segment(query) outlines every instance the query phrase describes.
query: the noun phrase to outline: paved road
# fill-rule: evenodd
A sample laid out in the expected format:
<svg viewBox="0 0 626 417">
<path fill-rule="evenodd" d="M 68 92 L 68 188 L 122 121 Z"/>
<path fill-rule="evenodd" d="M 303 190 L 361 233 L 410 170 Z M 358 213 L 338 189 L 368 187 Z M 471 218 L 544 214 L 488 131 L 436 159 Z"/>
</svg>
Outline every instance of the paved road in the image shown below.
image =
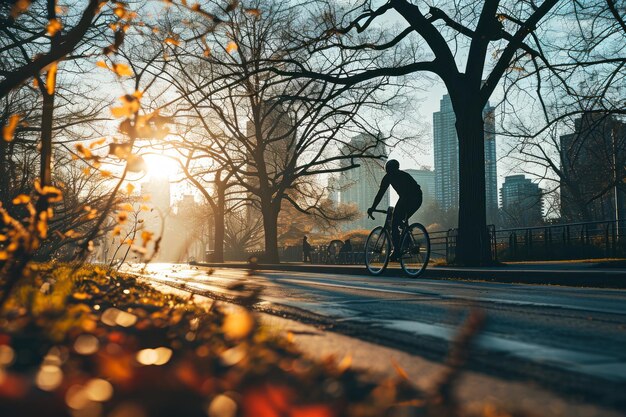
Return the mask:
<svg viewBox="0 0 626 417">
<path fill-rule="evenodd" d="M 620 290 L 466 282 L 377 278 L 364 275 L 328 275 L 292 272 L 266 272 L 249 276 L 242 270 L 211 270 L 183 265 L 152 264 L 147 272 L 150 279 L 220 299 L 235 300 L 242 290 L 261 289 L 261 302 L 256 305 L 257 309 L 303 321 L 436 360 L 443 360 L 451 340 L 471 308 L 478 308 L 486 313 L 487 321 L 471 353 L 469 367 L 475 370 L 509 379 L 528 381 L 559 393 L 626 411 L 626 291 Z"/>
</svg>

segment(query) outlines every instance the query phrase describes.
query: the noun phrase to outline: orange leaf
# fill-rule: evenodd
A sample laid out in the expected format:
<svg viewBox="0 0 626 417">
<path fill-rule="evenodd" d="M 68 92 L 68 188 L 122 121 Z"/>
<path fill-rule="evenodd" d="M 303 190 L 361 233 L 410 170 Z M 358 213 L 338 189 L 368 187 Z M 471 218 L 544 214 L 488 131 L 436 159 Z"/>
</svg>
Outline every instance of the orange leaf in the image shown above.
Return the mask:
<svg viewBox="0 0 626 417">
<path fill-rule="evenodd" d="M 6 125 L 2 129 L 2 133 L 3 139 L 7 142 L 11 142 L 14 138 L 14 132 L 18 124 L 20 118 L 20 114 L 15 114 L 10 116 L 8 121 Z"/>
<path fill-rule="evenodd" d="M 133 206 L 129 203 L 123 203 L 125 204 L 121 204 L 119 207 L 120 210 L 129 211 L 134 211 L 133 208 Z"/>
<path fill-rule="evenodd" d="M 232 53 L 238 50 L 238 46 L 237 45 L 234 41 L 229 41 L 231 42 L 228 42 L 225 48 L 227 53 L 231 54 Z"/>
<path fill-rule="evenodd" d="M 180 44 L 180 42 L 176 39 L 171 37 L 167 37 L 164 41 L 164 43 L 169 44 L 176 45 L 174 46 L 179 46 Z"/>
<path fill-rule="evenodd" d="M 239 309 L 234 312 L 227 314 L 223 322 L 222 329 L 226 337 L 231 340 L 244 338 L 251 332 L 254 326 L 254 319 L 250 313 L 243 309 Z"/>
<path fill-rule="evenodd" d="M 109 144 L 109 154 L 115 156 L 120 159 L 125 159 L 130 155 L 131 151 L 131 145 L 128 143 L 113 143 Z"/>
<path fill-rule="evenodd" d="M 50 65 L 47 75 L 46 85 L 47 93 L 50 94 L 50 95 L 54 93 L 56 80 L 57 67 L 57 63 L 56 62 Z"/>
<path fill-rule="evenodd" d="M 332 417 L 335 415 L 332 411 L 327 405 L 320 404 L 318 405 L 309 405 L 296 407 L 291 410 L 290 417 Z"/>
<path fill-rule="evenodd" d="M 152 239 L 153 239 L 154 233 L 147 231 L 142 231 L 141 236 L 144 248 Z"/>
<path fill-rule="evenodd" d="M 244 9 L 245 12 L 251 15 L 256 17 L 260 17 L 261 15 L 261 10 L 257 8 L 247 8 L 249 9 Z"/>
<path fill-rule="evenodd" d="M 56 19 L 50 19 L 48 24 L 47 27 L 47 33 L 51 36 L 53 36 L 62 29 L 62 24 Z"/>
<path fill-rule="evenodd" d="M 25 12 L 29 7 L 31 3 L 32 0 L 17 0 L 16 3 L 15 1 L 11 10 L 11 17 L 16 18 L 21 14 Z"/>
<path fill-rule="evenodd" d="M 28 203 L 32 200 L 31 199 L 28 195 L 22 194 L 19 195 L 13 199 L 12 203 L 15 205 L 27 204 Z"/>
<path fill-rule="evenodd" d="M 391 357 L 391 362 L 398 375 L 405 380 L 409 381 L 409 377 L 405 370 L 392 358 Z"/>
<path fill-rule="evenodd" d="M 121 63 L 114 63 L 112 67 L 113 71 L 119 76 L 131 76 L 134 74 L 133 73 L 129 66 L 125 64 Z"/>
<path fill-rule="evenodd" d="M 127 183 L 126 187 L 126 191 L 128 195 L 131 195 L 135 188 L 135 186 L 131 183 Z"/>
<path fill-rule="evenodd" d="M 89 148 L 92 149 L 103 144 L 106 140 L 106 138 L 103 138 L 96 140 L 90 143 Z"/>
</svg>

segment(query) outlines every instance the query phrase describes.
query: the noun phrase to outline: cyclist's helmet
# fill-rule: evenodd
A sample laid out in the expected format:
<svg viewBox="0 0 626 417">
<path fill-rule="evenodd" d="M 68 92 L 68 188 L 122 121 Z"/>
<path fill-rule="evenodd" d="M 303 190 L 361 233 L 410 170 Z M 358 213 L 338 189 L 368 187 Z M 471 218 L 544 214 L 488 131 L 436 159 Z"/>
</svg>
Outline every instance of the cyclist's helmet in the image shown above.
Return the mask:
<svg viewBox="0 0 626 417">
<path fill-rule="evenodd" d="M 400 165 L 398 161 L 394 159 L 390 159 L 386 162 L 385 167 L 385 171 L 388 173 L 393 173 L 398 171 L 400 166 Z"/>
</svg>

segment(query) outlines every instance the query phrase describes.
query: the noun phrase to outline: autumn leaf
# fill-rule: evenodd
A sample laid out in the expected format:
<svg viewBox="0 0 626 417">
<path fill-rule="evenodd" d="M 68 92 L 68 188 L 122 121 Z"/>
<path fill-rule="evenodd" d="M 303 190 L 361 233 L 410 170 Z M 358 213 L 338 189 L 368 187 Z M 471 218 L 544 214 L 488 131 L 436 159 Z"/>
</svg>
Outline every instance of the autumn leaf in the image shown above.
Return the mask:
<svg viewBox="0 0 626 417">
<path fill-rule="evenodd" d="M 135 186 L 131 183 L 127 183 L 126 188 L 126 193 L 129 195 L 131 195 L 133 192 L 135 188 Z"/>
<path fill-rule="evenodd" d="M 112 107 L 111 111 L 114 117 L 119 118 L 126 117 L 130 117 L 139 110 L 140 106 L 139 100 L 141 96 L 137 96 L 137 92 L 133 94 L 127 94 L 120 97 L 120 101 L 122 102 L 122 106 L 118 107 Z"/>
<path fill-rule="evenodd" d="M 176 39 L 172 37 L 167 37 L 164 41 L 164 43 L 173 45 L 178 46 L 180 45 L 180 42 Z"/>
<path fill-rule="evenodd" d="M 228 339 L 234 340 L 246 337 L 252 330 L 254 326 L 254 319 L 250 313 L 243 309 L 237 309 L 237 310 L 226 315 L 222 327 L 223 332 Z"/>
<path fill-rule="evenodd" d="M 141 234 L 142 242 L 142 244 L 144 247 L 153 239 L 154 233 L 147 231 L 143 230 Z"/>
<path fill-rule="evenodd" d="M 128 143 L 110 143 L 109 146 L 109 155 L 112 155 L 120 159 L 126 159 L 130 155 L 132 146 Z"/>
<path fill-rule="evenodd" d="M 42 196 L 46 197 L 48 201 L 52 203 L 59 202 L 63 199 L 61 190 L 53 186 L 47 186 L 41 187 L 39 181 L 35 181 L 35 190 Z"/>
<path fill-rule="evenodd" d="M 226 52 L 230 54 L 231 54 L 239 49 L 238 48 L 237 44 L 233 41 L 229 41 L 231 42 L 228 42 L 225 48 Z"/>
<path fill-rule="evenodd" d="M 82 169 L 82 173 L 86 176 L 89 176 L 91 174 L 91 170 L 90 167 L 86 167 Z"/>
<path fill-rule="evenodd" d="M 128 213 L 123 211 L 122 211 L 117 214 L 117 219 L 118 223 L 123 224 L 127 221 L 128 217 Z"/>
<path fill-rule="evenodd" d="M 227 5 L 225 10 L 227 13 L 235 10 L 239 4 L 239 1 L 237 0 L 231 0 L 228 5 Z"/>
<path fill-rule="evenodd" d="M 57 67 L 57 63 L 56 62 L 52 64 L 51 65 L 48 70 L 46 82 L 46 89 L 48 94 L 50 95 L 54 93 L 56 80 Z"/>
<path fill-rule="evenodd" d="M 53 36 L 62 29 L 62 25 L 58 19 L 50 19 L 46 29 L 48 34 L 51 36 Z"/>
<path fill-rule="evenodd" d="M 11 16 L 12 18 L 16 18 L 21 14 L 25 12 L 29 7 L 31 3 L 31 0 L 17 0 L 13 5 L 12 9 L 11 10 Z"/>
<path fill-rule="evenodd" d="M 293 408 L 290 413 L 290 417 L 334 417 L 335 414 L 328 405 L 322 404 L 315 405 L 310 405 L 298 406 Z"/>
<path fill-rule="evenodd" d="M 89 159 L 92 158 L 92 153 L 90 149 L 86 148 L 83 144 L 79 143 L 75 145 L 76 150 L 81 154 L 82 154 L 85 159 Z"/>
<path fill-rule="evenodd" d="M 20 205 L 29 203 L 31 200 L 31 199 L 28 195 L 22 194 L 20 194 L 12 200 L 12 203 L 15 205 Z"/>
<path fill-rule="evenodd" d="M 92 149 L 103 144 L 106 140 L 106 138 L 103 138 L 96 140 L 90 143 L 89 148 Z"/>
<path fill-rule="evenodd" d="M 2 129 L 2 133 L 3 139 L 7 142 L 11 142 L 14 138 L 14 133 L 17 126 L 19 122 L 20 116 L 19 114 L 15 114 L 10 116 L 8 121 L 6 125 Z"/>
<path fill-rule="evenodd" d="M 121 210 L 128 211 L 133 211 L 133 206 L 129 203 L 124 203 L 119 206 L 120 211 Z"/>
<path fill-rule="evenodd" d="M 261 15 L 261 10 L 257 8 L 248 8 L 243 10 L 245 11 L 245 12 L 255 17 L 260 17 Z"/>
<path fill-rule="evenodd" d="M 124 5 L 125 4 L 117 2 L 114 11 L 115 15 L 119 17 L 120 18 L 124 18 L 126 11 L 124 7 Z"/>
<path fill-rule="evenodd" d="M 112 65 L 112 69 L 119 77 L 126 76 L 131 76 L 134 74 L 133 73 L 129 66 L 125 64 L 121 63 L 115 63 Z"/>
<path fill-rule="evenodd" d="M 409 381 L 409 377 L 406 371 L 392 358 L 391 357 L 391 362 L 395 370 L 399 376 L 403 379 L 407 381 Z"/>
</svg>

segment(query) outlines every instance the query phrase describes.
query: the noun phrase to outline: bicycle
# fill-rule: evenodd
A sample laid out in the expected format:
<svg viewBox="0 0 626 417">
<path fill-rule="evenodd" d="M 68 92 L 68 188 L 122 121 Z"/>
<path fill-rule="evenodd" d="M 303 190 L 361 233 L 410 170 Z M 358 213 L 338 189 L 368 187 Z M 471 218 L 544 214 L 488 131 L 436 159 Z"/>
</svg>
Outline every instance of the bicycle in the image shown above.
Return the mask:
<svg viewBox="0 0 626 417">
<path fill-rule="evenodd" d="M 416 278 L 424 272 L 427 266 L 430 255 L 430 240 L 426 228 L 421 224 L 416 222 L 408 225 L 408 219 L 404 219 L 401 226 L 399 262 L 404 272 L 411 278 Z M 393 211 L 393 207 L 389 207 L 386 211 L 382 210 L 372 210 L 375 212 L 386 214 L 384 226 L 378 226 L 371 231 L 365 243 L 365 265 L 369 273 L 373 275 L 381 275 L 386 268 L 390 260 L 390 256 L 393 245 L 391 237 L 391 224 Z M 371 218 L 375 220 L 372 214 Z"/>
</svg>

